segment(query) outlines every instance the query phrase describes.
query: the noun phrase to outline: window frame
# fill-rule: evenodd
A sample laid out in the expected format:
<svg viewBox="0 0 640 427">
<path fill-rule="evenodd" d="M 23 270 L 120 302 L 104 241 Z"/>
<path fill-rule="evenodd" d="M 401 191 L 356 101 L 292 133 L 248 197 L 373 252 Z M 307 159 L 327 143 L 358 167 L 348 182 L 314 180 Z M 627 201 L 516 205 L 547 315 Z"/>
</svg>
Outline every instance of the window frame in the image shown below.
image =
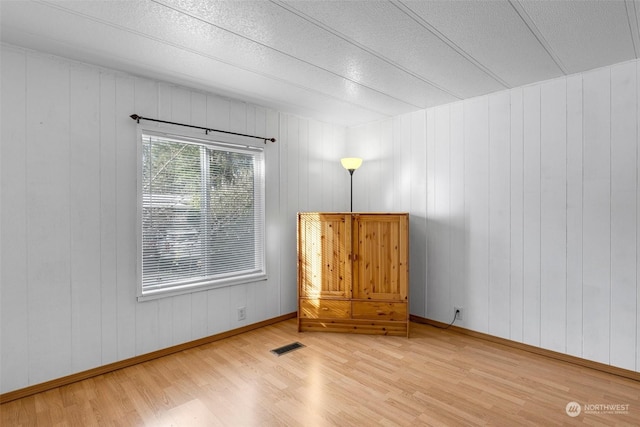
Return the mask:
<svg viewBox="0 0 640 427">
<path fill-rule="evenodd" d="M 136 243 L 137 247 L 136 256 L 136 297 L 138 302 L 152 300 L 220 288 L 268 280 L 267 269 L 266 218 L 266 192 L 267 188 L 266 179 L 266 150 L 259 142 L 247 141 L 246 138 L 232 136 L 206 135 L 187 131 L 175 132 L 162 126 L 139 125 L 137 127 L 136 145 L 137 149 L 136 161 L 137 169 L 136 202 L 137 206 L 136 219 Z M 143 284 L 143 187 L 143 135 L 147 135 L 204 145 L 208 147 L 227 148 L 233 151 L 251 151 L 260 153 L 261 159 L 261 183 L 262 214 L 259 220 L 261 235 L 256 237 L 256 242 L 262 244 L 262 269 L 254 273 L 240 276 L 230 275 L 226 277 L 221 276 L 215 279 L 203 280 L 192 282 L 186 279 L 184 284 L 164 287 L 157 289 L 145 290 Z"/>
</svg>

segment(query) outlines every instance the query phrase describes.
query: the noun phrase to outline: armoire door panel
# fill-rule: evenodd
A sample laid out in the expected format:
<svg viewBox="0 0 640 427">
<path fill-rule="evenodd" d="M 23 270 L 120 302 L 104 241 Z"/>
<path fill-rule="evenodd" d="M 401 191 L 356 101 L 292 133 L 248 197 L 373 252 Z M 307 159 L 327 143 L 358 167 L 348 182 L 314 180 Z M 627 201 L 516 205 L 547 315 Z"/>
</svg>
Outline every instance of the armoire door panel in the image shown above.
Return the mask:
<svg viewBox="0 0 640 427">
<path fill-rule="evenodd" d="M 358 214 L 355 218 L 354 233 L 354 245 L 357 249 L 354 265 L 354 276 L 353 295 L 354 299 L 389 300 L 403 301 L 407 299 L 406 289 L 408 265 L 408 251 L 404 249 L 408 245 L 406 232 L 407 228 L 406 216 L 402 215 L 370 216 Z"/>
<path fill-rule="evenodd" d="M 351 221 L 343 214 L 301 214 L 300 218 L 298 243 L 301 247 L 299 251 L 299 276 L 301 297 L 326 297 L 345 298 L 350 297 L 350 290 L 349 286 L 351 273 L 350 257 L 351 235 Z"/>
</svg>

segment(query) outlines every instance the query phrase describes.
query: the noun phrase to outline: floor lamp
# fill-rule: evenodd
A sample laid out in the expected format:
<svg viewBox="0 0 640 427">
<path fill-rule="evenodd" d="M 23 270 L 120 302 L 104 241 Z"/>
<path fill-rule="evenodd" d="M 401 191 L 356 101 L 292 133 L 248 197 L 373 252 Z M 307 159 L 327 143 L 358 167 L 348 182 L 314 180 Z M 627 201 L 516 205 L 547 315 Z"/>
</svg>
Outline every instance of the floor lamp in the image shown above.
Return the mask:
<svg viewBox="0 0 640 427">
<path fill-rule="evenodd" d="M 350 175 L 350 198 L 351 202 L 350 207 L 350 211 L 353 212 L 353 175 L 354 171 L 360 167 L 362 163 L 362 158 L 342 158 L 341 161 L 342 166 L 349 171 Z"/>
</svg>

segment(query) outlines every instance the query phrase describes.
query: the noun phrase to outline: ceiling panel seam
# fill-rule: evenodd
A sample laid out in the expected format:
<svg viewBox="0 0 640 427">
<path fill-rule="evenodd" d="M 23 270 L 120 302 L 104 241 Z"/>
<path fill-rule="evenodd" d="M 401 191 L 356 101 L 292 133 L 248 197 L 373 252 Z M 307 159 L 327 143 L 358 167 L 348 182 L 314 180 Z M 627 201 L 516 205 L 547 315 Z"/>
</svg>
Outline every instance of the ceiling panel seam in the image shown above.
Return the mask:
<svg viewBox="0 0 640 427">
<path fill-rule="evenodd" d="M 634 0 L 625 0 L 625 7 L 633 45 L 636 58 L 640 57 L 640 34 L 637 17 L 637 12 Z"/>
<path fill-rule="evenodd" d="M 326 25 L 292 6 L 286 4 L 279 0 L 270 0 L 271 2 L 315 26 L 337 37 L 377 58 L 402 71 L 432 86 L 449 95 L 458 99 L 463 99 L 462 95 L 457 94 L 446 88 L 432 81 L 425 77 L 420 75 L 401 65 L 395 61 L 388 58 L 376 51 L 364 45 L 333 28 Z"/>
<path fill-rule="evenodd" d="M 352 105 L 383 116 L 388 117 L 387 113 L 370 108 L 366 104 L 356 103 L 318 90 L 308 86 L 299 84 L 259 70 L 251 68 L 227 61 L 221 58 L 175 43 L 126 27 L 69 9 L 49 1 L 38 1 L 38 3 L 57 9 L 65 13 L 70 14 L 120 30 L 178 49 L 212 60 L 258 75 L 296 87 L 348 105 Z M 368 87 L 366 85 L 358 84 L 361 86 L 410 106 L 416 109 L 424 108 Z M 331 73 L 340 78 L 348 79 L 335 73 Z M 228 30 L 221 28 L 225 31 L 229 31 Z"/>
<path fill-rule="evenodd" d="M 538 29 L 533 20 L 528 14 L 524 8 L 520 3 L 519 0 L 508 0 L 508 1 L 515 11 L 525 24 L 543 48 L 563 73 L 564 75 L 568 75 L 569 73 L 560 58 L 555 52 L 551 46 L 547 41 L 540 30 Z"/>
<path fill-rule="evenodd" d="M 433 26 L 400 0 L 389 0 L 391 3 L 421 26 L 445 43 L 452 49 L 468 61 L 497 82 L 505 88 L 511 88 L 511 85 L 505 81 L 495 73 L 472 56 L 441 32 Z"/>
<path fill-rule="evenodd" d="M 233 35 L 246 40 L 290 58 L 318 69 L 335 76 L 377 93 L 418 109 L 425 108 L 425 106 L 417 105 L 413 104 L 413 103 L 372 87 L 313 63 L 291 54 L 255 40 L 251 38 L 223 27 L 219 26 L 204 19 L 194 15 L 182 9 L 173 7 L 165 4 L 157 0 L 150 0 L 153 2 L 160 5 L 206 24 L 227 32 Z"/>
</svg>

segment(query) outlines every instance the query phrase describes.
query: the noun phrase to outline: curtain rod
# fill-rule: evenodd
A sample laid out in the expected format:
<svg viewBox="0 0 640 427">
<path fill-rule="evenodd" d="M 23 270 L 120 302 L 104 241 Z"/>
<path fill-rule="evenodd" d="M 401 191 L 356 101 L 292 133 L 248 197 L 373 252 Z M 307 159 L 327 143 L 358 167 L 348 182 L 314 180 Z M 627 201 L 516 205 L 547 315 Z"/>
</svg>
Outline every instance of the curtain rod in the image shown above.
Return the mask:
<svg viewBox="0 0 640 427">
<path fill-rule="evenodd" d="M 192 125 L 149 118 L 143 117 L 136 114 L 133 114 L 129 117 L 138 122 L 136 123 L 140 123 L 140 120 L 144 120 L 175 125 L 194 128 L 204 130 L 206 135 L 210 132 L 216 132 L 230 134 L 239 136 L 260 139 L 264 140 L 265 145 L 269 141 L 275 143 L 277 139 L 273 138 L 269 138 L 258 136 L 239 133 L 228 131 L 220 130 L 197 126 Z"/>
</svg>

